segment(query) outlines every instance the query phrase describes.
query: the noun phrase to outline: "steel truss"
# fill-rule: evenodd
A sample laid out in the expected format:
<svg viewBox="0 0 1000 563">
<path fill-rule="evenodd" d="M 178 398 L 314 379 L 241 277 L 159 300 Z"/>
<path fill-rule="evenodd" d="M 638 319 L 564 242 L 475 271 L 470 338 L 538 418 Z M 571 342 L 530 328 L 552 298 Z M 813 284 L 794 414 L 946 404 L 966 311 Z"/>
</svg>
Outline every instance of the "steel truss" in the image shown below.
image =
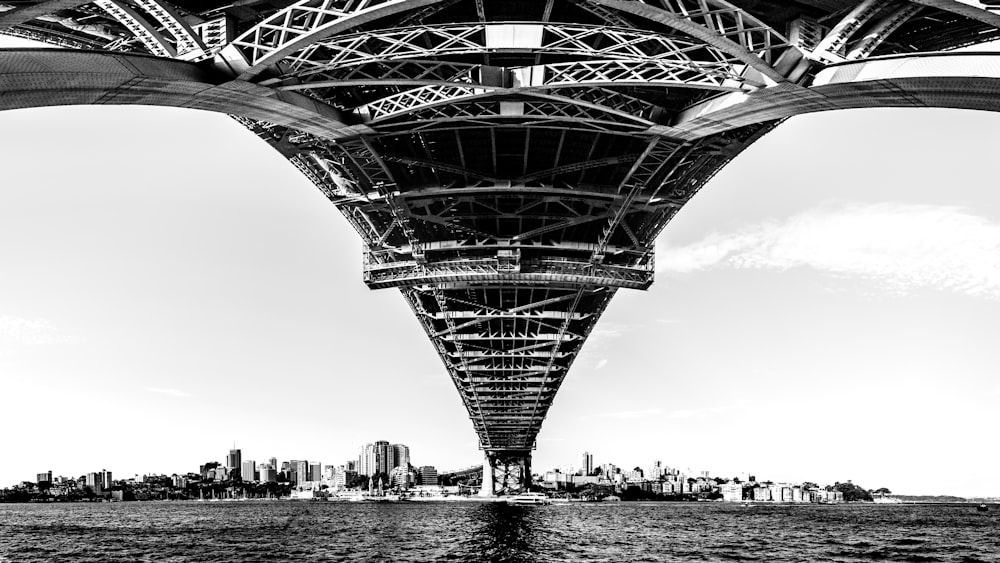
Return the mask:
<svg viewBox="0 0 1000 563">
<path fill-rule="evenodd" d="M 133 34 L 145 47 L 149 52 L 157 56 L 185 60 L 202 60 L 211 56 L 200 38 L 176 11 L 166 3 L 161 3 L 155 0 L 131 0 L 131 5 L 121 0 L 94 0 L 93 3 L 105 11 Z"/>
<path fill-rule="evenodd" d="M 776 62 L 778 53 L 789 44 L 788 40 L 780 33 L 743 9 L 723 0 L 640 0 L 715 33 L 720 37 L 733 41 L 750 53 L 756 54 L 769 64 Z M 600 0 L 591 0 L 600 5 Z"/>
<path fill-rule="evenodd" d="M 246 103 L 238 121 L 281 153 L 341 211 L 364 242 L 364 281 L 372 288 L 399 287 L 454 382 L 487 457 L 488 494 L 522 491 L 530 483 L 530 454 L 552 401 L 586 340 L 618 288 L 645 289 L 653 282 L 655 238 L 683 205 L 731 159 L 801 106 L 826 108 L 823 95 L 836 96 L 838 84 L 816 85 L 841 67 L 824 70 L 825 65 L 953 42 L 954 47 L 1000 36 L 1000 17 L 954 0 L 851 0 L 809 3 L 823 23 L 774 2 L 742 2 L 746 10 L 724 0 L 544 0 L 521 22 L 504 0 L 278 0 L 206 10 L 186 0 L 51 0 L 17 6 L 0 14 L 1 32 L 31 37 L 78 49 L 141 50 L 158 57 L 206 62 L 185 65 L 207 96 L 260 95 L 260 105 L 287 104 L 277 111 Z M 156 102 L 162 91 L 181 105 L 198 103 L 158 89 L 160 82 L 135 72 L 136 81 L 150 81 L 135 93 L 125 84 L 109 94 Z M 133 57 L 120 65 L 160 64 L 149 57 Z M 930 32 L 936 24 L 949 28 L 954 40 Z M 765 21 L 793 30 L 791 42 Z"/>
<path fill-rule="evenodd" d="M 411 59 L 432 60 L 437 57 L 461 55 L 482 55 L 502 50 L 506 54 L 519 53 L 539 55 L 560 55 L 598 59 L 636 61 L 664 60 L 689 64 L 714 63 L 720 65 L 736 63 L 736 59 L 717 49 L 713 49 L 682 37 L 640 30 L 588 25 L 550 24 L 476 24 L 424 26 L 341 35 L 313 44 L 286 60 L 286 78 L 300 77 L 363 64 Z M 517 33 L 527 39 L 515 39 Z"/>
<path fill-rule="evenodd" d="M 383 17 L 438 3 L 442 0 L 303 0 L 275 13 L 233 41 L 219 56 L 220 63 L 228 65 L 245 77 L 254 76 L 273 64 L 321 39 Z"/>
</svg>

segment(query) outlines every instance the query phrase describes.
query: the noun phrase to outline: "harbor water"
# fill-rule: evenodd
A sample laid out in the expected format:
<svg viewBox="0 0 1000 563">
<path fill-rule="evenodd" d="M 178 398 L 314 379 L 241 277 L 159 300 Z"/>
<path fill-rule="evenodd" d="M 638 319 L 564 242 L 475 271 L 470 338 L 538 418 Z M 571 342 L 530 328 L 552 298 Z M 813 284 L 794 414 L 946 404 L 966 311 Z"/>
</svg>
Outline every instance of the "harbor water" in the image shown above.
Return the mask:
<svg viewBox="0 0 1000 563">
<path fill-rule="evenodd" d="M 160 502 L 85 504 L 0 504 L 0 563 L 45 562 L 243 562 L 287 560 L 301 561 L 402 562 L 463 561 L 517 562 L 828 561 L 1000 562 L 1000 512 L 994 507 L 979 513 L 974 505 L 753 505 L 714 503 L 581 503 L 541 506 L 516 506 L 497 503 L 415 503 L 383 504 L 279 501 L 245 502 Z"/>
</svg>

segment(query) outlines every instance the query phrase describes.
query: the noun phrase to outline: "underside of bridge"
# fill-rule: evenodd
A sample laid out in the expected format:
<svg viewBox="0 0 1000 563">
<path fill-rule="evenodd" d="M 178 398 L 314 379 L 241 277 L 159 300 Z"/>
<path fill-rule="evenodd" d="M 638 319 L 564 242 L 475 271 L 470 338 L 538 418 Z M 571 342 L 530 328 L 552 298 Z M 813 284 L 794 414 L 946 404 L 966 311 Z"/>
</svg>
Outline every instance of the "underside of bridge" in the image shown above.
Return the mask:
<svg viewBox="0 0 1000 563">
<path fill-rule="evenodd" d="M 74 49 L 108 52 L 101 58 L 76 58 L 53 52 L 0 56 L 0 103 L 6 108 L 65 103 L 154 103 L 225 111 L 283 154 L 335 204 L 364 240 L 364 281 L 372 288 L 398 288 L 437 350 L 467 409 L 486 456 L 485 494 L 515 493 L 530 483 L 530 456 L 543 420 L 581 347 L 618 288 L 647 289 L 654 279 L 654 240 L 678 210 L 730 160 L 789 115 L 826 109 L 887 105 L 989 106 L 1000 85 L 996 69 L 953 71 L 958 58 L 909 67 L 917 53 L 935 53 L 1000 38 L 1000 18 L 978 3 L 947 0 L 239 0 L 162 0 L 0 1 L 0 32 Z"/>
</svg>

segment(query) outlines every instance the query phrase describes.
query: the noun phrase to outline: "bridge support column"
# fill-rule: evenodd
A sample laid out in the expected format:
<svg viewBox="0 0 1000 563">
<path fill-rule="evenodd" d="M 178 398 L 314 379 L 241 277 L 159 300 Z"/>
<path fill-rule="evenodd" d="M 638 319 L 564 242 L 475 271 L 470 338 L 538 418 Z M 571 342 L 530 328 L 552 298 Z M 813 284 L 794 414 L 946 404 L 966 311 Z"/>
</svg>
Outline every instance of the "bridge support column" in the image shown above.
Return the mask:
<svg viewBox="0 0 1000 563">
<path fill-rule="evenodd" d="M 531 484 L 530 451 L 498 451 L 496 452 L 486 452 L 486 457 L 483 468 L 482 488 L 479 496 L 487 497 L 517 494 L 528 490 Z"/>
</svg>

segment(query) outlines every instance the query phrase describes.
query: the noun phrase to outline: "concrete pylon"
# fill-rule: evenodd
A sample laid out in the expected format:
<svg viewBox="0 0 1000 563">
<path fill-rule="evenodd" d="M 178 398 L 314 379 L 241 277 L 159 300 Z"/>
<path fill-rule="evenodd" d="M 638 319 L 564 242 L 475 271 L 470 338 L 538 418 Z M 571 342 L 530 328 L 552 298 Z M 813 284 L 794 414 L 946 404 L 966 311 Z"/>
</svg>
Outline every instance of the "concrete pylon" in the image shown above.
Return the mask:
<svg viewBox="0 0 1000 563">
<path fill-rule="evenodd" d="M 493 472 L 493 467 L 488 454 L 486 454 L 484 459 L 482 479 L 481 478 L 482 485 L 479 494 L 480 497 L 494 497 L 495 495 Z"/>
</svg>

